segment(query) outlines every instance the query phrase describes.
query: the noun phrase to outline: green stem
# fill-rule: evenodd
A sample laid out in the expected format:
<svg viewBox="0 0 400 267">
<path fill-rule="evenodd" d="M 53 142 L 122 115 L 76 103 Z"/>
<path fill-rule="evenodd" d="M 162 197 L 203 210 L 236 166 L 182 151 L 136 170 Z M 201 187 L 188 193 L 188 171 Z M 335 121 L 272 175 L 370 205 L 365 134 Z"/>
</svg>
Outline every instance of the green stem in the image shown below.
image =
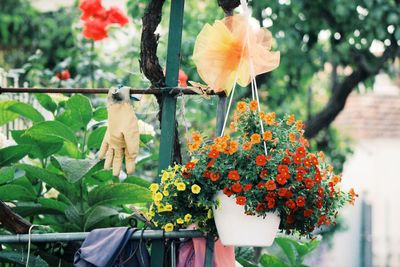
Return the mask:
<svg viewBox="0 0 400 267">
<path fill-rule="evenodd" d="M 87 134 L 87 130 L 84 131 L 82 146 L 81 147 L 81 158 L 84 159 L 86 155 L 85 156 L 86 152 L 85 148 L 86 144 Z"/>
<path fill-rule="evenodd" d="M 94 71 L 95 71 L 94 66 L 94 52 L 95 44 L 93 40 L 91 40 L 91 44 L 90 59 L 90 67 L 91 83 L 91 87 L 94 88 L 95 88 L 95 84 Z"/>
</svg>

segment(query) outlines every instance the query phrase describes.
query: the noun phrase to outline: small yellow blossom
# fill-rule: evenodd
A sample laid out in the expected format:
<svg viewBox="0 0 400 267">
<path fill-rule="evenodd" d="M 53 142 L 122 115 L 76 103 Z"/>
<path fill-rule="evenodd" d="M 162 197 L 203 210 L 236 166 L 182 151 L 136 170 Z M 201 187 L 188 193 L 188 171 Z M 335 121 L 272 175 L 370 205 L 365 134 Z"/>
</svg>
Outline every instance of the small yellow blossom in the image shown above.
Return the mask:
<svg viewBox="0 0 400 267">
<path fill-rule="evenodd" d="M 213 217 L 213 213 L 212 209 L 209 209 L 207 213 L 207 218 L 210 219 Z"/>
<path fill-rule="evenodd" d="M 169 191 L 165 189 L 164 188 L 163 192 L 162 192 L 164 196 L 169 196 Z"/>
<path fill-rule="evenodd" d="M 167 205 L 166 204 L 164 208 L 165 210 L 166 211 L 172 211 L 173 208 L 172 205 L 168 204 Z"/>
<path fill-rule="evenodd" d="M 152 183 L 149 188 L 151 192 L 155 192 L 159 189 L 159 185 L 156 183 Z"/>
<path fill-rule="evenodd" d="M 154 200 L 157 201 L 161 201 L 163 198 L 163 194 L 159 192 L 157 192 L 154 196 Z"/>
<path fill-rule="evenodd" d="M 183 224 L 184 222 L 185 221 L 181 218 L 179 218 L 175 221 L 179 224 Z"/>
<path fill-rule="evenodd" d="M 175 226 L 171 223 L 167 223 L 164 227 L 164 230 L 167 232 L 173 231 L 174 227 Z"/>
<path fill-rule="evenodd" d="M 178 191 L 185 191 L 186 187 L 186 185 L 182 182 L 180 182 L 176 184 L 176 187 Z"/>
<path fill-rule="evenodd" d="M 191 189 L 192 193 L 197 194 L 199 194 L 201 190 L 201 187 L 199 185 L 195 184 L 193 185 L 192 185 Z"/>
<path fill-rule="evenodd" d="M 161 181 L 164 182 L 167 180 L 168 180 L 169 176 L 168 172 L 167 171 L 163 171 L 161 178 Z"/>
<path fill-rule="evenodd" d="M 191 220 L 192 216 L 191 214 L 186 214 L 184 217 L 184 221 L 187 222 L 189 222 Z"/>
</svg>

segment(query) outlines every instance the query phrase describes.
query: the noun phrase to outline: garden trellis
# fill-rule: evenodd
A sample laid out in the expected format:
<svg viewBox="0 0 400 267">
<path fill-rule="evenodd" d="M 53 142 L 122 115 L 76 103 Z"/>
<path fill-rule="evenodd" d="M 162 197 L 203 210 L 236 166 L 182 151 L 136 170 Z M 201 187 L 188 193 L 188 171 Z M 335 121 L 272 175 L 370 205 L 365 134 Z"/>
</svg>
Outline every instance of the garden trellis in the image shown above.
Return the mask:
<svg viewBox="0 0 400 267">
<path fill-rule="evenodd" d="M 165 86 L 161 88 L 132 88 L 130 92 L 133 94 L 145 94 L 162 95 L 163 102 L 161 116 L 161 138 L 159 152 L 159 172 L 167 167 L 172 163 L 173 155 L 174 137 L 175 139 L 176 109 L 177 97 L 182 94 L 197 94 L 191 90 L 177 87 L 177 82 L 180 60 L 184 4 L 184 0 L 173 0 L 171 4 L 171 9 L 169 27 L 168 44 L 166 66 L 166 75 Z M 151 266 L 164 266 L 165 239 L 170 238 L 175 239 L 185 237 L 201 237 L 205 235 L 200 232 L 191 230 L 171 232 L 167 233 L 161 230 L 143 230 L 135 233 L 131 238 L 136 239 L 152 239 Z M 84 240 L 88 233 L 55 233 L 53 234 L 27 234 L 0 236 L 0 244 L 13 243 L 28 243 L 29 240 L 34 243 L 44 243 L 78 241 Z M 0 93 L 66 93 L 70 94 L 74 93 L 87 94 L 106 94 L 109 89 L 101 88 L 0 88 Z M 225 112 L 225 107 L 226 99 L 224 95 L 219 95 L 219 101 L 217 109 L 217 135 L 222 129 L 222 125 Z M 213 248 L 214 240 L 211 238 L 207 238 L 205 266 L 213 266 Z M 175 254 L 175 244 L 172 240 L 171 247 L 171 256 Z M 171 265 L 176 264 L 174 257 L 171 257 Z"/>
</svg>

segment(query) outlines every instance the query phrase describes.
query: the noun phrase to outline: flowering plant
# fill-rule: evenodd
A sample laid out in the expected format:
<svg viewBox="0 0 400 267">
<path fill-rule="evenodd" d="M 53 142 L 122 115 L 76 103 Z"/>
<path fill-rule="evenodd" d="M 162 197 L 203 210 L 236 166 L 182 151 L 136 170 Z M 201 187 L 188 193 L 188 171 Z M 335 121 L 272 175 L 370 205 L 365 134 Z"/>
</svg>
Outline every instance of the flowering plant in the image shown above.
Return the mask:
<svg viewBox="0 0 400 267">
<path fill-rule="evenodd" d="M 303 136 L 303 123 L 292 115 L 287 115 L 278 120 L 273 112 L 267 114 L 260 112 L 256 101 L 240 101 L 237 105 L 230 128 L 233 133 L 216 138 L 212 141 L 204 141 L 200 133 L 193 133 L 188 147 L 193 159 L 184 166 L 177 165 L 163 171 L 160 184 L 151 184 L 150 188 L 153 193 L 153 203 L 148 213 L 156 224 L 168 231 L 177 228 L 182 228 L 194 223 L 201 229 L 213 232 L 212 207 L 218 205 L 218 199 L 214 200 L 215 193 L 221 190 L 229 197 L 234 198 L 237 204 L 244 206 L 245 214 L 265 217 L 268 212 L 276 212 L 281 218 L 280 229 L 289 233 L 298 232 L 303 235 L 310 234 L 317 226 L 334 223 L 338 210 L 347 202 L 353 203 L 356 195 L 353 189 L 344 193 L 340 188 L 341 176 L 333 173 L 333 167 L 326 162 L 323 153 L 314 154 L 307 151 L 309 144 Z"/>
</svg>

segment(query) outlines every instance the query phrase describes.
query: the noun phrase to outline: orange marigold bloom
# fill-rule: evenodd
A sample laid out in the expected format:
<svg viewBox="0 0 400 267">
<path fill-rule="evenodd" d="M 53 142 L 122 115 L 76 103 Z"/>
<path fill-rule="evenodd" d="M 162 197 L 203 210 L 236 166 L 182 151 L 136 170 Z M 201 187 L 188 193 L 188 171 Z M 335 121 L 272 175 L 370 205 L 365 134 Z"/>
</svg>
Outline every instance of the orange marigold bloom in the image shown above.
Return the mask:
<svg viewBox="0 0 400 267">
<path fill-rule="evenodd" d="M 296 140 L 296 134 L 292 132 L 290 132 L 288 136 L 290 141 L 293 142 L 297 141 Z"/>
<path fill-rule="evenodd" d="M 232 129 L 230 130 L 234 132 L 237 131 L 237 126 L 235 122 L 231 122 L 229 128 Z"/>
<path fill-rule="evenodd" d="M 296 120 L 296 127 L 297 131 L 299 131 L 300 132 L 303 128 L 303 124 L 302 120 L 298 120 L 297 122 Z"/>
<path fill-rule="evenodd" d="M 251 101 L 249 104 L 251 112 L 252 111 L 256 111 L 258 107 L 258 104 L 256 100 Z"/>
<path fill-rule="evenodd" d="M 228 174 L 228 178 L 231 180 L 239 180 L 240 178 L 240 176 L 237 170 L 230 170 Z"/>
<path fill-rule="evenodd" d="M 195 151 L 199 149 L 200 148 L 200 144 L 202 143 L 188 143 L 188 146 L 187 144 L 189 151 Z"/>
<path fill-rule="evenodd" d="M 337 175 L 335 175 L 331 178 L 331 183 L 332 181 L 333 185 L 335 185 L 340 182 L 341 182 L 341 177 Z"/>
<path fill-rule="evenodd" d="M 266 116 L 264 112 L 260 111 L 259 114 L 260 118 L 263 120 L 265 120 L 265 116 Z"/>
<path fill-rule="evenodd" d="M 250 138 L 252 144 L 257 144 L 261 142 L 261 138 L 260 134 L 254 133 L 256 134 L 252 134 Z"/>
<path fill-rule="evenodd" d="M 237 152 L 238 148 L 238 142 L 234 141 L 232 141 L 229 143 L 229 147 L 228 154 L 232 155 L 233 154 L 236 152 Z"/>
<path fill-rule="evenodd" d="M 247 200 L 246 197 L 242 196 L 238 196 L 237 198 L 236 196 L 236 203 L 239 205 L 245 205 Z"/>
<path fill-rule="evenodd" d="M 276 189 L 276 185 L 274 181 L 270 180 L 266 182 L 265 185 L 266 189 L 270 191 L 274 190 Z"/>
<path fill-rule="evenodd" d="M 243 149 L 246 151 L 250 150 L 252 146 L 252 143 L 251 142 L 247 142 L 243 144 Z"/>
<path fill-rule="evenodd" d="M 269 125 L 273 125 L 274 124 L 276 115 L 275 112 L 271 112 L 267 114 L 266 114 L 264 119 L 265 123 Z"/>
<path fill-rule="evenodd" d="M 272 140 L 272 132 L 270 131 L 266 131 L 265 133 L 264 131 L 263 138 L 266 142 L 267 141 Z"/>
<path fill-rule="evenodd" d="M 247 104 L 243 101 L 239 101 L 237 104 L 237 109 L 239 112 L 243 112 L 246 111 L 247 107 Z"/>
<path fill-rule="evenodd" d="M 259 166 L 264 166 L 266 164 L 267 158 L 265 155 L 258 155 L 256 158 L 256 164 Z"/>
<path fill-rule="evenodd" d="M 358 193 L 357 195 L 352 187 L 349 191 L 350 197 L 351 197 L 349 201 L 351 205 L 354 205 L 355 199 L 357 196 L 358 198 Z"/>
<path fill-rule="evenodd" d="M 201 134 L 198 132 L 193 132 L 192 135 L 192 139 L 194 143 L 201 143 L 203 139 L 202 138 Z"/>
<path fill-rule="evenodd" d="M 292 113 L 288 118 L 286 122 L 287 125 L 292 125 L 295 121 L 295 117 Z"/>
</svg>

